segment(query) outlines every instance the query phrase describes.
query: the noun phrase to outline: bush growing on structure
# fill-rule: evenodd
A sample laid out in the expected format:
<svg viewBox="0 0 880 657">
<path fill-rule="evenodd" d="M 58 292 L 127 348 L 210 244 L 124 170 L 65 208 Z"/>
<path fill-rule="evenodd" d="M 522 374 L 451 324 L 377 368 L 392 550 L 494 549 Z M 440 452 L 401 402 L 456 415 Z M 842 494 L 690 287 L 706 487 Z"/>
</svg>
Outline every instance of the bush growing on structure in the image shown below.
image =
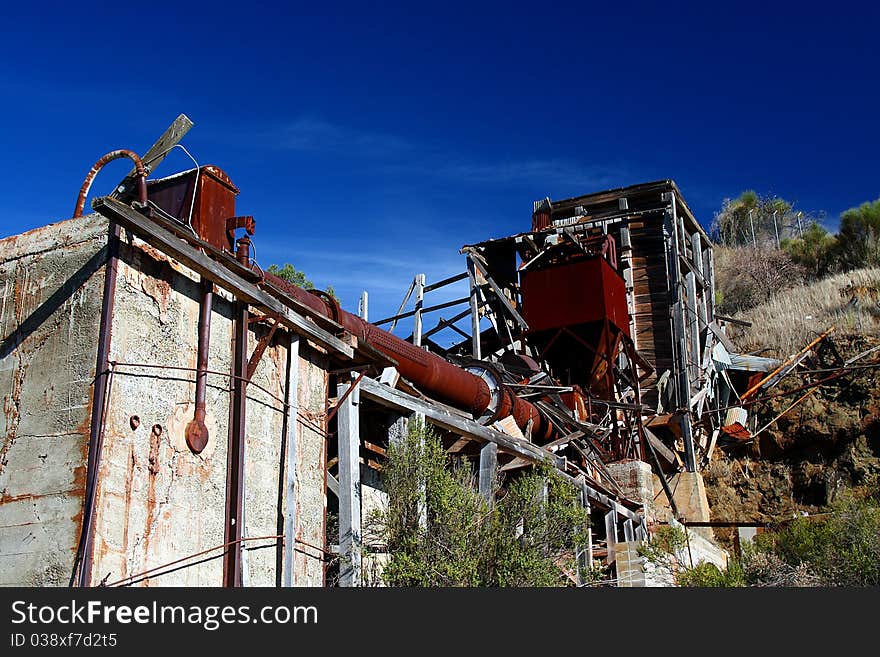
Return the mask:
<svg viewBox="0 0 880 657">
<path fill-rule="evenodd" d="M 460 461 L 447 462 L 447 456 L 437 435 L 420 423 L 411 422 L 406 438 L 389 446 L 387 462 L 383 470 L 383 481 L 389 499 L 387 508 L 374 514 L 368 521 L 371 534 L 380 536 L 390 556 L 383 572 L 384 583 L 393 586 L 561 586 L 573 584 L 576 579 L 576 550 L 586 542 L 589 516 L 580 502 L 578 491 L 548 466 L 515 479 L 490 505 L 478 492 L 470 468 Z"/>
<path fill-rule="evenodd" d="M 269 266 L 267 271 L 293 284 L 308 290 L 316 290 L 314 283 L 302 272 L 289 263 L 286 263 L 280 267 L 275 264 Z M 334 299 L 339 300 L 332 286 L 328 286 L 325 292 Z"/>
</svg>

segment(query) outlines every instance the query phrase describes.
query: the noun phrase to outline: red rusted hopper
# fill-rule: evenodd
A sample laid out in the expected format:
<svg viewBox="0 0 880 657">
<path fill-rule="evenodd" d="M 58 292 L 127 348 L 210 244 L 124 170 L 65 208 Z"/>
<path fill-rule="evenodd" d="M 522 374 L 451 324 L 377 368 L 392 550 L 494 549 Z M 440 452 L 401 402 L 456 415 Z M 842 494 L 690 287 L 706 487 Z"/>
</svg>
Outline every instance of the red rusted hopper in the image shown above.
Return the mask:
<svg viewBox="0 0 880 657">
<path fill-rule="evenodd" d="M 608 260 L 598 254 L 591 256 L 585 255 L 538 269 L 522 270 L 520 278 L 523 316 L 529 327 L 528 341 L 537 348 L 541 355 L 539 359 L 547 361 L 553 370 L 552 374 L 568 385 L 580 385 L 600 398 L 611 399 L 613 395 L 613 363 L 619 351 L 621 335 L 629 336 L 629 318 L 624 280 Z"/>
</svg>

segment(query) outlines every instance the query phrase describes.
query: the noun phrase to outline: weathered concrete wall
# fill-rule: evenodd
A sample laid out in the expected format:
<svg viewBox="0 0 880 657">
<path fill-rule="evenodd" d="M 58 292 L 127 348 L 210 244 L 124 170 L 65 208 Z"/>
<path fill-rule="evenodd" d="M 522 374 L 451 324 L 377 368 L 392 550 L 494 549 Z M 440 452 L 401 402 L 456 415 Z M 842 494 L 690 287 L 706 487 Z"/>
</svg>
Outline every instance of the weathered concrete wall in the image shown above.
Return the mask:
<svg viewBox="0 0 880 657">
<path fill-rule="evenodd" d="M 297 534 L 295 538 L 294 565 L 293 570 L 295 586 L 324 586 L 324 562 L 326 506 L 326 405 L 328 385 L 328 357 L 302 338 L 300 344 L 298 413 L 294 424 L 297 438 L 296 471 Z"/>
<path fill-rule="evenodd" d="M 148 368 L 142 365 L 161 365 L 194 368 L 196 364 L 199 299 L 198 281 L 188 271 L 147 247 L 122 249 L 113 320 L 110 360 L 132 364 L 117 366 L 112 377 L 97 490 L 92 580 L 95 584 L 108 576 L 113 582 L 223 543 L 229 399 L 229 377 L 211 374 L 208 378 L 207 409 L 208 445 L 200 455 L 193 454 L 186 445 L 183 431 L 193 414 L 194 375 L 192 371 Z M 217 295 L 212 316 L 209 369 L 224 372 L 231 371 L 231 305 Z M 162 576 L 144 580 L 143 585 L 209 586 L 222 584 L 222 559 L 216 558 Z M 131 419 L 139 418 L 137 429 L 132 429 Z"/>
<path fill-rule="evenodd" d="M 126 237 L 121 250 L 110 353 L 112 370 L 96 496 L 92 583 L 114 582 L 224 543 L 230 379 L 226 374 L 208 374 L 207 415 L 210 443 L 198 456 L 187 448 L 183 431 L 193 415 L 200 293 L 198 276 L 142 242 Z M 0 329 L 0 390 L 4 397 L 4 434 L 0 464 L 0 585 L 68 585 L 81 530 L 93 382 L 102 300 L 107 221 L 93 214 L 0 241 Z M 245 454 L 244 536 L 275 536 L 283 531 L 285 456 L 282 452 L 288 355 L 286 331 L 279 330 L 260 361 L 248 390 Z M 326 444 L 324 431 L 329 361 L 325 354 L 302 339 L 299 360 L 299 421 L 294 422 L 297 456 L 298 549 L 294 571 L 296 585 L 323 585 Z M 139 586 L 216 586 L 222 584 L 220 549 L 186 566 L 136 579 Z M 230 373 L 232 350 L 232 298 L 220 290 L 214 295 L 209 370 Z M 245 544 L 245 581 L 251 586 L 274 586 L 279 579 L 280 540 L 274 538 Z M 249 354 L 268 329 L 264 324 L 251 325 Z"/>
<path fill-rule="evenodd" d="M 106 252 L 107 223 L 92 215 L 76 220 L 53 224 L 0 241 L 0 335 L 0 393 L 3 397 L 3 435 L 0 453 L 0 585 L 68 585 L 81 530 L 83 493 L 85 485 L 92 383 L 94 374 Z"/>
<path fill-rule="evenodd" d="M 184 431 L 194 412 L 194 372 L 187 370 L 160 370 L 142 366 L 158 364 L 183 368 L 196 368 L 198 341 L 199 292 L 197 276 L 145 245 L 125 251 L 117 290 L 111 359 L 134 365 L 117 367 L 113 377 L 98 492 L 93 582 L 110 575 L 111 581 L 131 576 L 224 543 L 230 377 L 217 374 L 208 375 L 207 424 L 210 436 L 206 449 L 196 456 L 187 448 Z M 244 537 L 271 537 L 279 534 L 285 509 L 283 436 L 284 426 L 284 389 L 287 379 L 287 341 L 279 330 L 257 366 L 247 393 L 244 495 Z M 323 433 L 297 422 L 299 540 L 323 547 L 325 443 Z M 322 428 L 327 382 L 327 362 L 306 347 L 297 365 L 300 369 L 299 401 L 301 414 Z M 218 291 L 214 297 L 208 370 L 231 371 L 232 345 L 232 298 Z M 274 586 L 278 580 L 279 538 L 243 543 L 245 583 L 251 586 Z M 216 586 L 222 584 L 222 559 L 216 558 L 142 580 L 143 585 Z M 323 582 L 322 561 L 299 554 L 294 583 L 320 586 Z M 249 354 L 269 328 L 255 323 L 249 334 Z M 134 415 L 141 421 L 136 430 L 130 427 Z"/>
</svg>

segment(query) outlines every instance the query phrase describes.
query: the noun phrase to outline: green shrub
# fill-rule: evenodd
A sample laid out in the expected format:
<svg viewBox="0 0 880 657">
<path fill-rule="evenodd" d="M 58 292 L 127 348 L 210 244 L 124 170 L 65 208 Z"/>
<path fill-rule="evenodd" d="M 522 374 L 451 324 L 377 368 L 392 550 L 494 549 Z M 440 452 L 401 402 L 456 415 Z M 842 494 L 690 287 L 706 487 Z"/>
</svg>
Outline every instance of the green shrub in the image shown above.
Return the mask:
<svg viewBox="0 0 880 657">
<path fill-rule="evenodd" d="M 471 470 L 460 462 L 449 464 L 440 440 L 433 431 L 412 421 L 406 438 L 389 446 L 387 462 L 383 471 L 383 482 L 389 497 L 388 509 L 375 514 L 368 522 L 374 535 L 381 537 L 391 557 L 383 572 L 384 582 L 392 586 L 558 586 L 571 584 L 571 574 L 576 572 L 576 550 L 586 544 L 589 515 L 580 503 L 578 491 L 548 466 L 515 479 L 491 505 L 477 492 Z"/>
<path fill-rule="evenodd" d="M 681 568 L 677 574 L 677 583 L 683 587 L 745 587 L 746 582 L 742 566 L 738 561 L 731 559 L 727 568 L 723 570 L 709 562 L 702 562 L 691 568 Z"/>
</svg>

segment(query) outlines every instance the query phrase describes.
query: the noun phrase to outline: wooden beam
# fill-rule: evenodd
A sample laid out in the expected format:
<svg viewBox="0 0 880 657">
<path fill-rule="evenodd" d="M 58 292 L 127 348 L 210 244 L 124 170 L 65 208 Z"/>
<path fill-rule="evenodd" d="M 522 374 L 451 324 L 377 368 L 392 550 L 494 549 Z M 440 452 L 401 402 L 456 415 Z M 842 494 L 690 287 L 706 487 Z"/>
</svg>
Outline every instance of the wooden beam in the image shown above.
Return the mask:
<svg viewBox="0 0 880 657">
<path fill-rule="evenodd" d="M 284 472 L 285 480 L 284 551 L 282 585 L 291 588 L 294 584 L 294 551 L 298 529 L 297 502 L 296 498 L 297 488 L 297 440 L 299 423 L 297 417 L 299 406 L 299 336 L 290 332 L 287 359 L 287 379 L 285 395 L 288 410 L 285 416 L 285 443 L 287 452 Z"/>
<path fill-rule="evenodd" d="M 182 263 L 203 277 L 231 292 L 240 300 L 258 307 L 261 311 L 278 314 L 285 325 L 323 346 L 350 358 L 355 355 L 351 345 L 322 329 L 301 315 L 291 310 L 273 296 L 260 289 L 175 236 L 127 205 L 109 197 L 96 198 L 93 204 L 94 209 L 110 220 L 118 223 L 149 244 Z"/>
<path fill-rule="evenodd" d="M 497 449 L 497 444 L 489 442 L 482 447 L 480 454 L 479 485 L 479 492 L 491 505 L 494 500 L 498 466 Z"/>
<path fill-rule="evenodd" d="M 180 141 L 195 124 L 184 114 L 180 114 L 170 126 L 144 155 L 141 159 L 148 175 L 155 170 L 168 154 Z M 134 197 L 136 187 L 135 182 L 137 178 L 136 168 L 133 166 L 129 173 L 117 186 L 110 196 L 116 199 L 123 201 Z"/>
<path fill-rule="evenodd" d="M 424 292 L 427 293 L 445 286 L 468 278 L 467 272 L 463 272 L 461 273 L 431 284 L 424 287 Z"/>
<path fill-rule="evenodd" d="M 653 432 L 646 427 L 642 426 L 649 442 L 656 452 L 658 454 L 664 458 L 670 465 L 674 465 L 676 462 L 676 456 L 673 451 L 668 448 Z"/>
<path fill-rule="evenodd" d="M 395 315 L 400 315 L 403 311 L 413 292 L 415 288 L 416 282 L 416 278 L 414 278 L 407 291 Z M 389 328 L 389 332 L 393 332 L 397 322 L 395 318 L 391 324 Z"/>
<path fill-rule="evenodd" d="M 523 331 L 529 331 L 528 325 L 519 313 L 511 304 L 504 294 L 502 290 L 488 273 L 487 267 L 485 263 L 481 261 L 481 256 L 475 252 L 471 252 L 471 257 L 470 259 L 481 273 L 495 293 L 499 301 L 505 309 L 515 320 Z"/>
<path fill-rule="evenodd" d="M 362 554 L 361 498 L 359 448 L 360 443 L 359 426 L 359 386 L 352 382 L 340 384 L 337 388 L 338 399 L 344 399 L 337 413 L 337 432 L 339 463 L 338 475 L 339 489 L 339 543 L 341 556 L 339 578 L 339 585 L 345 587 L 361 586 Z M 356 385 L 355 389 L 346 396 L 351 385 Z"/>
</svg>

